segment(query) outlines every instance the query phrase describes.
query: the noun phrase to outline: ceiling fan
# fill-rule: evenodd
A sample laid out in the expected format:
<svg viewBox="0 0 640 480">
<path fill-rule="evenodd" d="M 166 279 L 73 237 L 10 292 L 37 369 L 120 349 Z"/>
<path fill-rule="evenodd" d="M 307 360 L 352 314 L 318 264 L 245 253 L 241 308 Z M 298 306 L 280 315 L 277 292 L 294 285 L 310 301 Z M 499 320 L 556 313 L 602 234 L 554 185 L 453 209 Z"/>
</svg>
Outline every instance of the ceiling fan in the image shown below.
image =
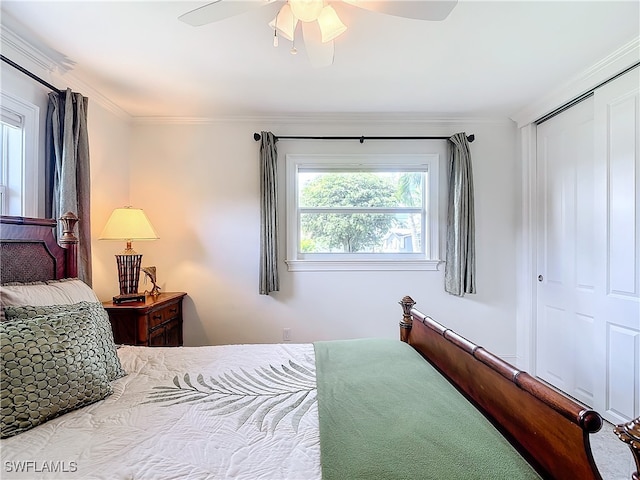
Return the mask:
<svg viewBox="0 0 640 480">
<path fill-rule="evenodd" d="M 268 25 L 274 30 L 274 46 L 278 46 L 279 36 L 293 42 L 291 50 L 292 55 L 296 53 L 295 40 L 297 25 L 301 24 L 302 36 L 307 54 L 313 67 L 322 67 L 332 65 L 334 58 L 334 40 L 347 29 L 331 4 L 339 1 L 317 0 L 215 0 L 210 3 L 181 15 L 178 19 L 192 26 L 199 26 L 215 22 L 271 4 L 281 5 L 276 16 Z M 457 0 L 340 0 L 344 3 L 367 10 L 390 15 L 414 19 L 437 21 L 444 20 L 457 4 Z"/>
</svg>

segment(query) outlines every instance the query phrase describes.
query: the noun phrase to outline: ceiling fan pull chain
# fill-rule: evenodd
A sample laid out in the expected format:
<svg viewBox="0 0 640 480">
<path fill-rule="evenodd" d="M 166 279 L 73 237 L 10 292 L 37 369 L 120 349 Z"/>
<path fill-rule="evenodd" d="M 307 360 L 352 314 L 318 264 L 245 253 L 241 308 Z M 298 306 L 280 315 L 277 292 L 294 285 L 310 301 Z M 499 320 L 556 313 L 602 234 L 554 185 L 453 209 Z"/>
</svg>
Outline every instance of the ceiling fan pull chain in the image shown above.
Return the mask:
<svg viewBox="0 0 640 480">
<path fill-rule="evenodd" d="M 296 17 L 292 15 L 293 28 L 292 33 L 292 47 L 290 51 L 291 56 L 292 55 L 296 55 L 297 54 L 297 50 L 295 46 L 295 28 L 297 25 L 296 21 Z"/>
<path fill-rule="evenodd" d="M 277 23 L 278 17 L 277 14 L 275 19 L 274 26 L 274 32 L 273 45 L 274 47 L 278 47 L 279 42 L 277 32 Z"/>
</svg>

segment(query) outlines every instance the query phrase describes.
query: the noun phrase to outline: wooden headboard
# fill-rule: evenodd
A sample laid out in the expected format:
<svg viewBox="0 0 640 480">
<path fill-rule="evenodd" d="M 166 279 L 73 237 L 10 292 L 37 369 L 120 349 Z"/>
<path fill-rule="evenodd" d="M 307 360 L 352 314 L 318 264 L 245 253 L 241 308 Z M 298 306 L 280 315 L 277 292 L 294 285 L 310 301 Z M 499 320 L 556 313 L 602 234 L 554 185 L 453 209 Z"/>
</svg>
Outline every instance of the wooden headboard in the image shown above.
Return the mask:
<svg viewBox="0 0 640 480">
<path fill-rule="evenodd" d="M 57 226 L 57 220 L 21 217 L 0 216 L 0 283 L 17 282 L 30 282 L 77 277 L 77 248 L 78 240 L 73 232 L 78 219 L 73 213 L 67 213 L 60 218 L 62 229 L 62 234 L 57 242 L 53 231 Z"/>
</svg>

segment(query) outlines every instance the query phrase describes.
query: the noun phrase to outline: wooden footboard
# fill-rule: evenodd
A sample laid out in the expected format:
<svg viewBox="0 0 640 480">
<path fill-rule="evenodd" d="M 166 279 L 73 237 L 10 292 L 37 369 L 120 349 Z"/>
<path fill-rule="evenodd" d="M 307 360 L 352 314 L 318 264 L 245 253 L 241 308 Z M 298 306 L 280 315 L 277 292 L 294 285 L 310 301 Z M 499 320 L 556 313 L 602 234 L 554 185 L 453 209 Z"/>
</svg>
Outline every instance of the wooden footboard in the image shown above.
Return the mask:
<svg viewBox="0 0 640 480">
<path fill-rule="evenodd" d="M 539 381 L 443 326 L 414 308 L 415 302 L 408 296 L 400 302 L 405 313 L 401 324 L 401 339 L 412 346 L 433 365 L 494 424 L 543 478 L 558 479 L 602 480 L 591 453 L 589 434 L 599 431 L 602 426 L 602 420 L 599 414 L 580 405 L 555 391 Z M 461 425 L 461 435 L 465 429 Z"/>
</svg>

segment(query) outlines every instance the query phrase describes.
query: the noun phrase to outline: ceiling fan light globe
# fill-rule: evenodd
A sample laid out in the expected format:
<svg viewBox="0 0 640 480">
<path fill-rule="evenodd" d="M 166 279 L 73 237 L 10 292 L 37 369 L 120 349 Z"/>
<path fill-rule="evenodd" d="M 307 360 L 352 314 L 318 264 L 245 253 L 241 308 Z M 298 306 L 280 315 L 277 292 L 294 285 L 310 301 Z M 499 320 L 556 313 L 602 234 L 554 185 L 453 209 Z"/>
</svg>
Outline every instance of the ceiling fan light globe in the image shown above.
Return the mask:
<svg viewBox="0 0 640 480">
<path fill-rule="evenodd" d="M 325 43 L 334 39 L 346 31 L 347 27 L 342 23 L 335 10 L 332 6 L 328 5 L 323 8 L 323 10 L 318 18 L 318 22 L 321 33 L 321 41 Z"/>
<path fill-rule="evenodd" d="M 270 28 L 276 29 L 281 36 L 290 41 L 293 41 L 294 37 L 294 33 L 298 22 L 298 20 L 293 14 L 289 5 L 290 4 L 285 4 L 280 10 L 277 15 L 269 24 Z"/>
<path fill-rule="evenodd" d="M 311 22 L 317 20 L 323 10 L 324 4 L 324 0 L 289 0 L 288 4 L 290 5 L 293 15 L 301 21 L 306 22 Z"/>
</svg>

